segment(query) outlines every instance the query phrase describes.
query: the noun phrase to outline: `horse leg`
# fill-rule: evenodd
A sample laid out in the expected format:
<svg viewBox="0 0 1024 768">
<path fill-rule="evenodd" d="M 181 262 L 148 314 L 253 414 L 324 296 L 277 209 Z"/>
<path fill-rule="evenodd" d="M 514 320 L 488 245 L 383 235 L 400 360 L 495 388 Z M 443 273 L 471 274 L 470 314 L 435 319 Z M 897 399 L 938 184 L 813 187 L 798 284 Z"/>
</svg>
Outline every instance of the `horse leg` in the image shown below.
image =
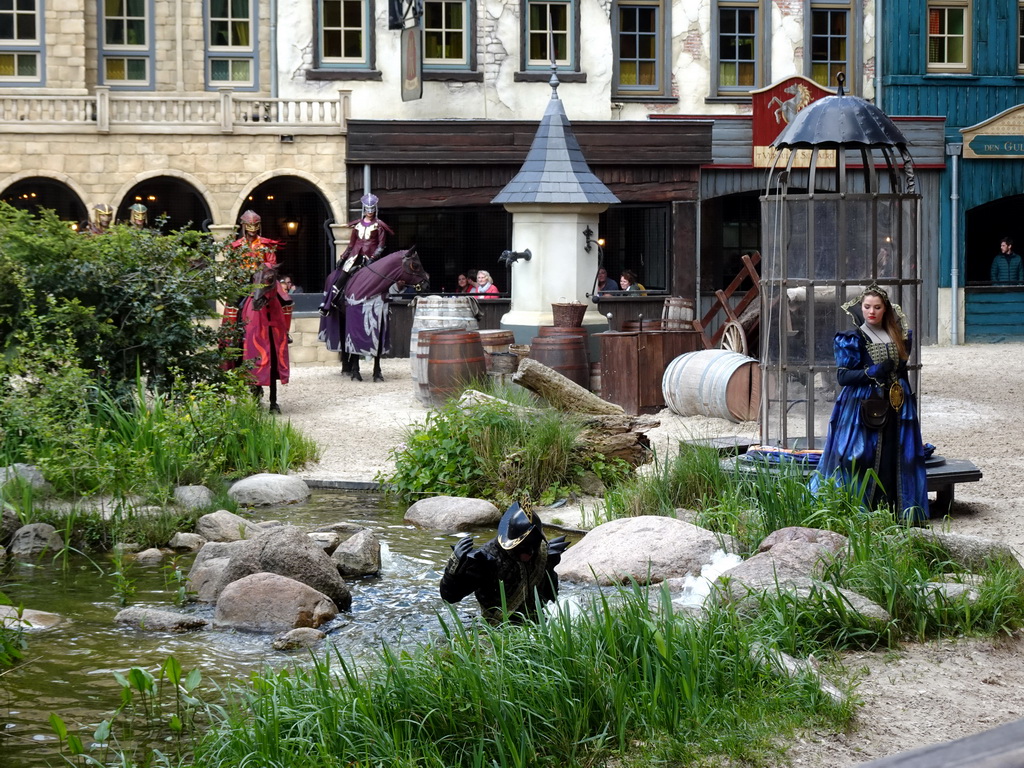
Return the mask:
<svg viewBox="0 0 1024 768">
<path fill-rule="evenodd" d="M 280 413 L 281 411 L 277 401 L 277 381 L 279 377 L 279 362 L 275 334 L 274 329 L 270 328 L 268 331 L 268 338 L 270 349 L 270 368 L 269 391 L 269 411 L 272 413 Z"/>
<path fill-rule="evenodd" d="M 373 382 L 383 382 L 384 378 L 381 371 L 380 359 L 380 355 L 374 356 L 373 377 Z"/>
<path fill-rule="evenodd" d="M 347 352 L 341 351 L 343 352 L 339 352 L 339 356 L 341 363 L 341 369 L 343 374 L 351 374 L 351 366 L 350 357 Z"/>
<path fill-rule="evenodd" d="M 280 407 L 277 401 L 277 383 L 276 379 L 272 379 L 269 386 L 269 395 L 270 399 L 269 410 L 272 413 L 280 413 L 281 411 Z"/>
<path fill-rule="evenodd" d="M 359 381 L 363 381 L 360 372 L 360 356 L 356 354 L 352 354 L 349 356 L 350 362 L 350 375 L 352 380 Z"/>
</svg>

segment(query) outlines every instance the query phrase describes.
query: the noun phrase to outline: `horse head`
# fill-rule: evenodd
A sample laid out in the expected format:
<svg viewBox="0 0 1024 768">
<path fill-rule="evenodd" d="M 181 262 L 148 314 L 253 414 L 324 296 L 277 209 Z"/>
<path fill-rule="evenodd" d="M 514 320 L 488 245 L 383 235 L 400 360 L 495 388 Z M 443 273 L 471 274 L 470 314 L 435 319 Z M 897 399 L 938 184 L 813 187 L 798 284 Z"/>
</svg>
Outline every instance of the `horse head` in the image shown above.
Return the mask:
<svg viewBox="0 0 1024 768">
<path fill-rule="evenodd" d="M 402 257 L 402 279 L 406 284 L 411 285 L 418 291 L 423 291 L 429 286 L 429 274 L 424 270 L 419 256 L 416 250 L 416 245 L 405 251 Z"/>
<path fill-rule="evenodd" d="M 265 307 L 268 301 L 268 296 L 273 294 L 277 290 L 279 273 L 276 267 L 265 264 L 262 268 L 255 273 L 253 277 L 254 288 L 252 294 L 252 304 L 254 309 L 261 310 Z"/>
</svg>

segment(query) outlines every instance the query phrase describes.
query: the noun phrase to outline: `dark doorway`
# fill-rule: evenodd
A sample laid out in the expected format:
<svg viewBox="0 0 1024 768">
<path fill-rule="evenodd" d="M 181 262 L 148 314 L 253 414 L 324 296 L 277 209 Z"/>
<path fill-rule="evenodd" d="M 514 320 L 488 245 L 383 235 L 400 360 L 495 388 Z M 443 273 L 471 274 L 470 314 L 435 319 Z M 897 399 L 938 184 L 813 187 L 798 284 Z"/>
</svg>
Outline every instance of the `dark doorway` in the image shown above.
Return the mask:
<svg viewBox="0 0 1024 768">
<path fill-rule="evenodd" d="M 733 279 L 743 269 L 742 254 L 761 250 L 761 206 L 757 190 L 703 200 L 701 204 L 701 224 L 700 293 L 705 294 L 726 288 Z M 749 286 L 745 283 L 741 288 L 745 290 Z"/>
<path fill-rule="evenodd" d="M 649 291 L 668 291 L 671 285 L 670 254 L 669 242 L 671 217 L 668 205 L 645 205 L 619 204 L 609 208 L 600 215 L 598 236 L 604 239 L 602 264 L 612 279 L 618 281 L 623 270 L 630 270 L 636 273 L 641 284 Z"/>
<path fill-rule="evenodd" d="M 315 310 L 319 303 L 326 275 L 333 269 L 335 259 L 333 237 L 329 225 L 334 223 L 326 199 L 314 185 L 303 179 L 290 176 L 272 178 L 255 188 L 240 210 L 235 212 L 237 229 L 235 233 L 242 231 L 238 221 L 243 212 L 250 209 L 261 216 L 262 235 L 280 242 L 278 257 L 281 273 L 291 277 L 295 286 L 300 289 L 295 298 L 297 311 Z"/>
<path fill-rule="evenodd" d="M 186 229 L 206 231 L 211 223 L 210 212 L 201 194 L 190 184 L 174 177 L 159 176 L 148 179 L 134 186 L 117 205 L 116 222 L 125 223 L 129 221 L 129 210 L 131 206 L 138 203 L 146 206 L 149 227 L 158 227 L 164 232 Z"/>
<path fill-rule="evenodd" d="M 1013 251 L 1024 254 L 1024 220 L 1020 216 L 1024 200 L 1024 195 L 1016 195 L 999 199 L 968 210 L 965 217 L 964 279 L 967 285 L 986 285 L 990 283 L 992 259 L 1000 253 L 1000 243 L 1003 237 L 1011 237 L 1014 242 Z"/>
<path fill-rule="evenodd" d="M 512 216 L 499 206 L 486 207 L 380 210 L 380 218 L 395 231 L 395 235 L 389 238 L 387 251 L 401 250 L 415 245 L 425 268 L 431 275 L 430 292 L 453 292 L 457 290 L 458 274 L 483 268 L 490 273 L 501 294 L 508 295 L 510 284 L 508 270 L 497 261 L 502 252 L 511 247 Z"/>
<path fill-rule="evenodd" d="M 36 214 L 43 209 L 54 210 L 60 219 L 78 224 L 88 218 L 88 213 L 85 205 L 75 192 L 62 182 L 44 177 L 32 177 L 17 182 L 4 190 L 0 198 L 14 207 Z"/>
</svg>

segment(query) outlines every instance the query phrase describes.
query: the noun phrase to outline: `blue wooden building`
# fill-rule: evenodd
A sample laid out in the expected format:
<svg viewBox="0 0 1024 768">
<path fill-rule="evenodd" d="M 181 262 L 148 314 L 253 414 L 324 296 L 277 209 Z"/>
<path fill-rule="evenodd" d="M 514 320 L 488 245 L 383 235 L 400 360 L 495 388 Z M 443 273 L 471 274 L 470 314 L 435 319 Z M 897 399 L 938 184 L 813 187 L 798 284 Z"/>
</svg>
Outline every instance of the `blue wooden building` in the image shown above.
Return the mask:
<svg viewBox="0 0 1024 768">
<path fill-rule="evenodd" d="M 1024 251 L 1024 2 L 1005 0 L 881 0 L 879 42 L 881 66 L 876 68 L 876 102 L 887 114 L 945 117 L 947 165 L 941 186 L 938 268 L 938 340 L 975 341 L 1024 340 L 1024 285 L 992 285 L 989 272 L 1003 237 L 1013 238 L 1017 253 Z"/>
</svg>

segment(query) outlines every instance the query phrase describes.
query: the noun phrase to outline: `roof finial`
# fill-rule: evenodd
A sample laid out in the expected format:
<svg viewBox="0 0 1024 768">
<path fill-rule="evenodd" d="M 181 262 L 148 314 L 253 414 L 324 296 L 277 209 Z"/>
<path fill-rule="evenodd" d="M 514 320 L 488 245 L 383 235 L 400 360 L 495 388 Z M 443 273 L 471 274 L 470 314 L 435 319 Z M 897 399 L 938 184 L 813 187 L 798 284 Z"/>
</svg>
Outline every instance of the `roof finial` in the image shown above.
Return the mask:
<svg viewBox="0 0 1024 768">
<path fill-rule="evenodd" d="M 844 72 L 839 72 L 836 76 L 837 84 L 838 82 L 837 96 L 845 96 L 844 86 L 846 78 Z"/>
<path fill-rule="evenodd" d="M 552 100 L 558 100 L 557 90 L 559 83 L 557 75 L 557 62 L 553 32 L 554 26 L 554 21 L 552 17 L 552 9 L 549 5 L 548 12 L 549 13 L 547 34 L 548 40 L 549 57 L 551 69 L 551 77 L 548 82 L 552 89 Z"/>
</svg>

